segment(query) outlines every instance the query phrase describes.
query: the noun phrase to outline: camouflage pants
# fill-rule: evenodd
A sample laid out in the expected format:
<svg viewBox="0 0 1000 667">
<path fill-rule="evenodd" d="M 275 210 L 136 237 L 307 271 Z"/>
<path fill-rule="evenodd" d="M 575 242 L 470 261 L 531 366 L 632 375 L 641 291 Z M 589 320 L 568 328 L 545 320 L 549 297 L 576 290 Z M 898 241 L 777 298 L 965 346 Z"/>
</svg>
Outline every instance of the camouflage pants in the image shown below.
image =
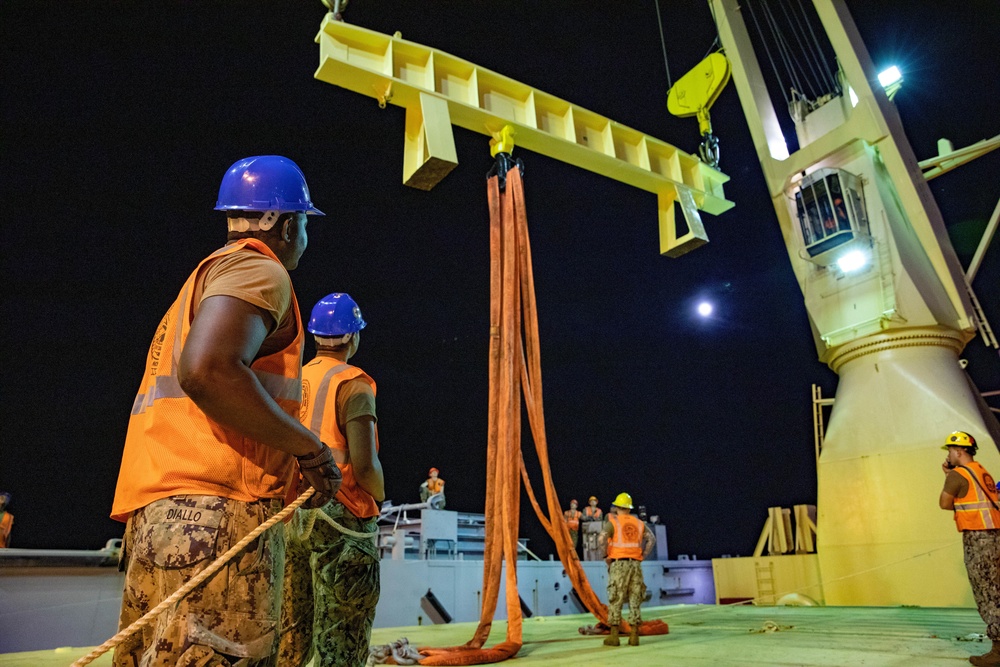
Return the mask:
<svg viewBox="0 0 1000 667">
<path fill-rule="evenodd" d="M 994 641 L 1000 641 L 1000 530 L 968 530 L 963 532 L 964 559 L 973 594 L 980 614 L 987 626 L 987 636 Z"/>
<path fill-rule="evenodd" d="M 640 608 L 646 592 L 646 587 L 644 583 L 641 562 L 633 560 L 617 560 L 611 562 L 607 589 L 608 597 L 608 625 L 613 627 L 620 624 L 622 607 L 626 599 L 629 605 L 628 623 L 635 626 L 641 622 L 641 615 Z"/>
<path fill-rule="evenodd" d="M 276 647 L 277 624 L 280 609 L 278 603 L 284 558 L 284 536 L 279 527 L 263 534 L 214 575 L 158 617 L 154 624 L 130 636 L 115 649 L 114 667 L 248 667 L 265 664 Z M 241 539 L 281 509 L 280 499 L 245 502 L 212 496 L 182 495 L 155 501 L 133 513 L 128 522 L 123 542 L 123 563 L 126 574 L 119 629 L 127 627 L 180 588 Z"/>
<path fill-rule="evenodd" d="M 375 540 L 346 536 L 319 517 L 310 517 L 309 512 L 299 510 L 288 531 L 288 557 L 285 574 L 280 643 L 276 665 L 280 667 L 299 667 L 314 659 L 310 666 L 331 667 L 364 666 L 367 660 L 372 625 L 380 592 L 380 562 Z M 373 532 L 377 526 L 374 518 L 363 520 L 355 517 L 335 499 L 319 510 L 346 528 L 359 532 Z"/>
<path fill-rule="evenodd" d="M 577 548 L 579 540 L 579 531 L 570 529 L 569 532 L 570 540 L 574 550 Z"/>
</svg>

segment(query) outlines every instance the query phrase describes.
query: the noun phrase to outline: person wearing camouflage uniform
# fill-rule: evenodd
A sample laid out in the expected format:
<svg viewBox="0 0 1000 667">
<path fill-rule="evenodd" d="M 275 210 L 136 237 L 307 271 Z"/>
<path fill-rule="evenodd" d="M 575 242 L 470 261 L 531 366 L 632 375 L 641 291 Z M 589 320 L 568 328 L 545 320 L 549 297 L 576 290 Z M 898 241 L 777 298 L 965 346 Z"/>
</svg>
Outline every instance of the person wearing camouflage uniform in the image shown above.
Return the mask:
<svg viewBox="0 0 1000 667">
<path fill-rule="evenodd" d="M 375 408 L 376 383 L 358 367 L 346 363 L 357 352 L 361 330 L 366 324 L 357 305 L 348 294 L 334 293 L 317 302 L 307 328 L 315 337 L 318 356 L 303 368 L 303 404 L 299 419 L 330 447 L 344 480 L 338 495 L 319 510 L 298 511 L 287 529 L 288 545 L 277 667 L 300 667 L 306 664 L 322 667 L 363 667 L 367 661 L 372 626 L 380 591 L 380 560 L 375 538 L 380 504 L 384 498 L 384 481 L 378 450 Z"/>
<path fill-rule="evenodd" d="M 944 487 L 940 495 L 939 504 L 942 509 L 953 511 L 957 527 L 963 536 L 964 559 L 974 598 L 992 644 L 991 650 L 985 654 L 968 658 L 971 663 L 980 667 L 1000 666 L 1000 500 L 994 478 L 973 458 L 978 449 L 975 439 L 966 432 L 957 431 L 948 436 L 942 448 L 949 453 L 941 467 L 946 475 Z"/>
<path fill-rule="evenodd" d="M 641 606 L 647 590 L 643 578 L 641 563 L 650 553 L 655 543 L 655 539 L 648 527 L 636 517 L 630 514 L 633 507 L 631 496 L 626 493 L 620 493 L 614 502 L 599 539 L 601 548 L 607 548 L 606 561 L 609 567 L 609 574 L 607 590 L 609 636 L 603 641 L 606 646 L 620 646 L 619 636 L 622 606 L 627 599 L 629 606 L 628 622 L 630 626 L 629 646 L 639 645 L 639 626 L 641 622 Z"/>
<path fill-rule="evenodd" d="M 258 156 L 235 162 L 223 179 L 216 210 L 228 211 L 228 244 L 205 258 L 188 278 L 157 329 L 147 355 L 145 373 L 131 411 L 111 517 L 126 523 L 120 565 L 126 574 L 119 625 L 122 631 L 178 590 L 282 508 L 282 497 L 295 495 L 296 468 L 314 493 L 310 502 L 323 506 L 338 490 L 341 476 L 329 449 L 297 419 L 300 408 L 303 326 L 288 272 L 296 267 L 307 245 L 306 214 L 322 214 L 312 206 L 303 174 L 294 162 L 279 156 Z M 276 649 L 280 606 L 278 597 L 284 560 L 284 534 L 280 527 L 257 537 L 221 570 L 161 613 L 150 626 L 125 638 L 114 650 L 114 667 L 253 667 L 267 663 Z"/>
</svg>

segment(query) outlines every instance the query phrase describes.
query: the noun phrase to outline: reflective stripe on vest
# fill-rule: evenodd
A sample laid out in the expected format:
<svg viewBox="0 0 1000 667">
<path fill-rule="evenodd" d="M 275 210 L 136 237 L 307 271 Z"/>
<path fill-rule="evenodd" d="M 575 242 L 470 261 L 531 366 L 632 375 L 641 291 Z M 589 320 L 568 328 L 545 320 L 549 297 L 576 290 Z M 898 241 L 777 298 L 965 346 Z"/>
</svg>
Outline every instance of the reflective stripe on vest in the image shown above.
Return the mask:
<svg viewBox="0 0 1000 667">
<path fill-rule="evenodd" d="M 336 414 L 336 403 L 337 391 L 341 384 L 353 379 L 361 379 L 370 385 L 374 394 L 376 390 L 376 383 L 359 368 L 329 357 L 317 357 L 303 368 L 303 390 L 302 408 L 299 419 L 329 447 L 344 479 L 336 497 L 352 515 L 362 519 L 378 515 L 379 507 L 373 498 L 359 486 L 353 472 L 346 435 L 341 431 Z M 375 431 L 376 452 L 379 448 L 377 425 Z M 315 386 L 315 397 L 311 394 Z"/>
<path fill-rule="evenodd" d="M 642 539 L 645 527 L 642 521 L 637 517 L 630 515 L 620 515 L 616 513 L 608 514 L 608 519 L 614 527 L 614 534 L 608 544 L 608 557 L 613 559 L 628 558 L 642 561 Z"/>
<path fill-rule="evenodd" d="M 972 530 L 986 530 L 1000 528 L 1000 512 L 997 508 L 997 496 L 995 483 L 987 471 L 977 462 L 971 462 L 965 467 L 958 467 L 954 469 L 967 481 L 968 488 L 965 494 L 960 498 L 956 499 L 954 505 L 956 526 L 959 531 Z"/>
<path fill-rule="evenodd" d="M 146 370 L 132 407 L 112 512 L 112 518 L 125 521 L 131 513 L 155 500 L 179 494 L 215 495 L 242 501 L 282 497 L 293 479 L 296 467 L 291 455 L 245 437 L 234 429 L 225 427 L 209 419 L 181 389 L 177 373 L 181 354 L 197 308 L 194 297 L 204 271 L 214 259 L 240 251 L 255 251 L 280 264 L 279 260 L 266 245 L 255 239 L 244 239 L 218 250 L 201 262 L 188 278 L 171 307 L 160 321 L 147 355 Z M 298 305 L 292 290 L 288 317 L 294 317 L 294 338 L 282 349 L 254 360 L 250 367 L 266 392 L 287 415 L 298 417 L 302 390 L 300 381 L 303 329 Z"/>
</svg>

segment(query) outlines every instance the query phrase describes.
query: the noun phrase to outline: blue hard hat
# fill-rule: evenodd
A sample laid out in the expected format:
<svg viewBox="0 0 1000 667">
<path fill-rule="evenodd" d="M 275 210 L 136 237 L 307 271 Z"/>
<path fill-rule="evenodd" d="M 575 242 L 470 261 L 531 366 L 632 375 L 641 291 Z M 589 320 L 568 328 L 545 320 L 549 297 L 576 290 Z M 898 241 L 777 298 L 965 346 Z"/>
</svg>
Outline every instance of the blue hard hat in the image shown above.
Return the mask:
<svg viewBox="0 0 1000 667">
<path fill-rule="evenodd" d="M 354 300 L 346 293 L 332 293 L 322 299 L 313 307 L 310 320 L 307 328 L 310 333 L 320 336 L 339 336 L 356 332 L 364 328 L 366 324 L 362 317 L 360 309 Z"/>
<path fill-rule="evenodd" d="M 310 215 L 326 215 L 313 206 L 303 172 L 292 160 L 281 156 L 270 155 L 244 158 L 233 164 L 223 177 L 215 210 L 237 210 L 292 212 L 303 212 Z"/>
</svg>

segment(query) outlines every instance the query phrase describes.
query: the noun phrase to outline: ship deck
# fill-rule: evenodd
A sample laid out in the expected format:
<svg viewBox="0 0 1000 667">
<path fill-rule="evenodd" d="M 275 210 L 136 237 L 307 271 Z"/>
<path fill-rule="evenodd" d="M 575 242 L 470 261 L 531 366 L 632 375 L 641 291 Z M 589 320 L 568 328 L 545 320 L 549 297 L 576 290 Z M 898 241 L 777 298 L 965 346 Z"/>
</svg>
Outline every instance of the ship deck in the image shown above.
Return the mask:
<svg viewBox="0 0 1000 667">
<path fill-rule="evenodd" d="M 713 666 L 795 665 L 808 667 L 862 665 L 869 667 L 904 665 L 911 667 L 967 664 L 968 656 L 988 651 L 989 642 L 977 640 L 977 633 L 983 633 L 985 626 L 974 609 L 838 607 L 731 607 L 708 605 L 678 605 L 644 609 L 644 618 L 661 618 L 670 625 L 670 635 L 641 638 L 640 647 L 629 647 L 624 639 L 620 648 L 604 647 L 601 636 L 580 635 L 577 628 L 594 622 L 589 615 L 526 618 L 523 630 L 524 644 L 515 661 L 519 667 L 541 666 L 550 667 L 681 665 L 686 667 Z M 449 646 L 463 643 L 471 637 L 475 623 L 374 629 L 372 643 L 387 643 L 404 636 L 418 646 Z M 64 667 L 91 650 L 83 647 L 0 655 L 0 665 L 7 667 Z M 506 622 L 496 622 L 489 643 L 504 640 Z M 109 653 L 90 664 L 102 666 L 112 665 Z"/>
</svg>

